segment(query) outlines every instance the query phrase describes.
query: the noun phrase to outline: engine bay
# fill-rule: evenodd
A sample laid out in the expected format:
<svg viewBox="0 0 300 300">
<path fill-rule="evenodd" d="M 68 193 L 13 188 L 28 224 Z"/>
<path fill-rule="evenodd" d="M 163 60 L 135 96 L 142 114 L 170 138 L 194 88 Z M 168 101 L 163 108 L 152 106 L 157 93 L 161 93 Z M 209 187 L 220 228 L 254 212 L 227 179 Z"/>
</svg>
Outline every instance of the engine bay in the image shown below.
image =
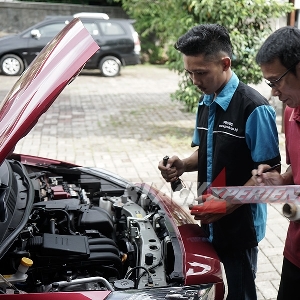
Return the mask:
<svg viewBox="0 0 300 300">
<path fill-rule="evenodd" d="M 143 193 L 140 188 L 129 183 L 100 172 L 96 169 L 59 167 L 51 165 L 29 166 L 14 160 L 7 160 L 0 168 L 2 192 L 2 197 L 7 207 L 7 217 L 0 231 L 2 244 L 6 245 L 5 252 L 1 248 L 0 273 L 0 292 L 4 293 L 11 288 L 6 281 L 11 282 L 16 290 L 24 292 L 34 292 L 100 290 L 140 289 L 150 287 L 165 287 L 182 281 L 174 260 L 174 251 L 180 251 L 174 240 L 173 228 L 163 209 L 155 199 L 155 195 Z M 20 262 L 24 257 L 32 261 L 31 265 L 26 267 L 26 272 L 16 279 L 16 274 L 20 273 Z"/>
</svg>

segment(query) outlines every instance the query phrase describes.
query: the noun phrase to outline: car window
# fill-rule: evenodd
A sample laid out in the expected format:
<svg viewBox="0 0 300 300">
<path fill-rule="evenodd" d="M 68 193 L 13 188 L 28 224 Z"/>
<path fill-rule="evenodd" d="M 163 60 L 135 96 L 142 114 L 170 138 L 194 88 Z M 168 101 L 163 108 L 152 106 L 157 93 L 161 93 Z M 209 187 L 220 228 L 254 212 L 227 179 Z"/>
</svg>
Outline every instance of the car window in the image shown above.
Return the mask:
<svg viewBox="0 0 300 300">
<path fill-rule="evenodd" d="M 51 38 L 56 36 L 66 25 L 66 23 L 64 22 L 60 23 L 57 23 L 45 25 L 37 28 L 35 29 L 38 29 L 41 35 L 41 37 L 51 37 Z M 32 34 L 29 32 L 22 37 L 28 37 Z"/>
<path fill-rule="evenodd" d="M 124 29 L 120 24 L 111 22 L 100 22 L 100 25 L 99 23 L 102 33 L 105 35 L 123 35 L 125 34 L 125 30 Z"/>
<path fill-rule="evenodd" d="M 40 32 L 42 37 L 53 37 L 57 35 L 66 25 L 65 23 L 57 23 L 55 24 L 51 24 L 38 28 Z"/>
<path fill-rule="evenodd" d="M 83 22 L 83 23 L 85 27 L 92 36 L 98 35 L 99 33 L 99 31 L 97 25 L 95 23 L 91 23 Z"/>
</svg>

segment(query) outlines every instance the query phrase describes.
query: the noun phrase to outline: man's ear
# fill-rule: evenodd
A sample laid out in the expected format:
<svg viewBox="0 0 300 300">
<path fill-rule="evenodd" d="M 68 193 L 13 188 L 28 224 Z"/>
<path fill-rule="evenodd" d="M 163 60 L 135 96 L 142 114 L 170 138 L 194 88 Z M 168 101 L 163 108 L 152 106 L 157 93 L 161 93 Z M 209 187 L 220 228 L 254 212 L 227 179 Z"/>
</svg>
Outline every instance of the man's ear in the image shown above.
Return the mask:
<svg viewBox="0 0 300 300">
<path fill-rule="evenodd" d="M 228 57 L 223 57 L 222 59 L 223 71 L 227 71 L 231 66 L 231 59 Z"/>
</svg>

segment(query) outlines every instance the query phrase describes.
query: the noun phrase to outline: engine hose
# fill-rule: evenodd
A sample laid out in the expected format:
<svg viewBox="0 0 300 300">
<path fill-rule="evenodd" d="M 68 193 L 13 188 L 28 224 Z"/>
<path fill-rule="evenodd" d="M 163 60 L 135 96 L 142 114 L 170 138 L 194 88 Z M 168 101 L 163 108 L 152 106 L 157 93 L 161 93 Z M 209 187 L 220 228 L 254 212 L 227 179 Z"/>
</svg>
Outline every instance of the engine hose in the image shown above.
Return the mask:
<svg viewBox="0 0 300 300">
<path fill-rule="evenodd" d="M 160 258 L 158 262 L 154 265 L 152 265 L 152 266 L 148 268 L 148 272 L 149 272 L 157 267 L 161 265 L 163 260 L 164 254 L 162 253 Z M 139 283 L 141 278 L 145 275 L 146 271 L 145 271 L 138 277 L 137 282 L 137 286 Z M 161 248 L 164 249 L 164 247 L 162 247 L 162 241 L 161 243 Z"/>
<path fill-rule="evenodd" d="M 51 234 L 55 234 L 56 229 L 55 228 L 55 220 L 54 219 L 50 219 L 50 232 Z"/>
<path fill-rule="evenodd" d="M 64 210 L 60 209 L 54 209 L 52 210 L 48 210 L 51 211 L 58 211 L 62 212 L 66 215 L 67 221 L 67 226 L 68 232 L 72 235 L 78 235 L 73 231 L 71 229 L 70 223 L 71 224 L 70 220 L 70 216 L 68 212 Z"/>
<path fill-rule="evenodd" d="M 86 278 L 82 278 L 73 280 L 69 282 L 70 281 L 64 281 L 56 282 L 52 283 L 52 286 L 56 286 L 59 291 L 59 288 L 70 286 L 78 284 L 88 283 L 95 282 L 101 282 L 108 290 L 113 291 L 114 291 L 114 288 L 112 286 L 105 278 L 101 277 L 90 277 Z"/>
<path fill-rule="evenodd" d="M 113 267 L 104 265 L 102 263 L 101 268 L 114 272 L 112 273 L 115 273 L 116 277 L 119 279 L 121 278 L 120 273 L 118 269 Z M 97 270 L 96 273 L 99 273 Z"/>
<path fill-rule="evenodd" d="M 70 221 L 70 216 L 67 211 L 66 211 L 62 209 L 49 209 L 41 208 L 37 208 L 37 209 L 47 212 L 51 212 L 55 211 L 64 213 L 67 219 L 67 226 L 68 232 L 72 235 L 77 235 L 76 233 L 71 230 Z"/>
<path fill-rule="evenodd" d="M 148 272 L 145 271 L 138 277 L 137 282 L 136 284 L 138 285 L 140 281 L 141 278 L 147 273 L 149 274 L 150 271 L 154 269 L 160 265 L 161 265 L 162 261 L 162 258 L 158 263 L 152 266 L 147 270 Z"/>
<path fill-rule="evenodd" d="M 137 266 L 133 268 L 128 271 L 124 278 L 127 279 L 129 276 L 133 271 L 137 271 L 138 269 L 142 269 L 144 270 L 143 274 L 139 276 L 139 277 L 135 279 L 134 288 L 137 289 L 138 287 L 139 282 L 142 276 L 146 273 L 147 273 L 148 277 L 148 284 L 153 284 L 153 280 L 150 273 L 148 269 L 142 266 Z"/>
</svg>

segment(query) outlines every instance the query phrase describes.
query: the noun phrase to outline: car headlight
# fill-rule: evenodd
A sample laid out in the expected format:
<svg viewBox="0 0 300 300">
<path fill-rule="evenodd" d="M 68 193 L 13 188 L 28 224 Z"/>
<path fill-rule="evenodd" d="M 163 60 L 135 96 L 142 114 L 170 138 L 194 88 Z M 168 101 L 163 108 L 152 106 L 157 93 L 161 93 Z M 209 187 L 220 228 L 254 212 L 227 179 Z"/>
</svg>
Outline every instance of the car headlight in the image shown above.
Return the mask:
<svg viewBox="0 0 300 300">
<path fill-rule="evenodd" d="M 202 285 L 198 285 L 177 287 L 149 288 L 150 289 L 137 290 L 115 291 L 108 295 L 106 299 L 115 300 L 158 300 L 168 299 L 172 300 L 176 299 L 195 300 L 210 300 L 215 299 L 215 285 L 211 284 L 204 284 Z"/>
</svg>

